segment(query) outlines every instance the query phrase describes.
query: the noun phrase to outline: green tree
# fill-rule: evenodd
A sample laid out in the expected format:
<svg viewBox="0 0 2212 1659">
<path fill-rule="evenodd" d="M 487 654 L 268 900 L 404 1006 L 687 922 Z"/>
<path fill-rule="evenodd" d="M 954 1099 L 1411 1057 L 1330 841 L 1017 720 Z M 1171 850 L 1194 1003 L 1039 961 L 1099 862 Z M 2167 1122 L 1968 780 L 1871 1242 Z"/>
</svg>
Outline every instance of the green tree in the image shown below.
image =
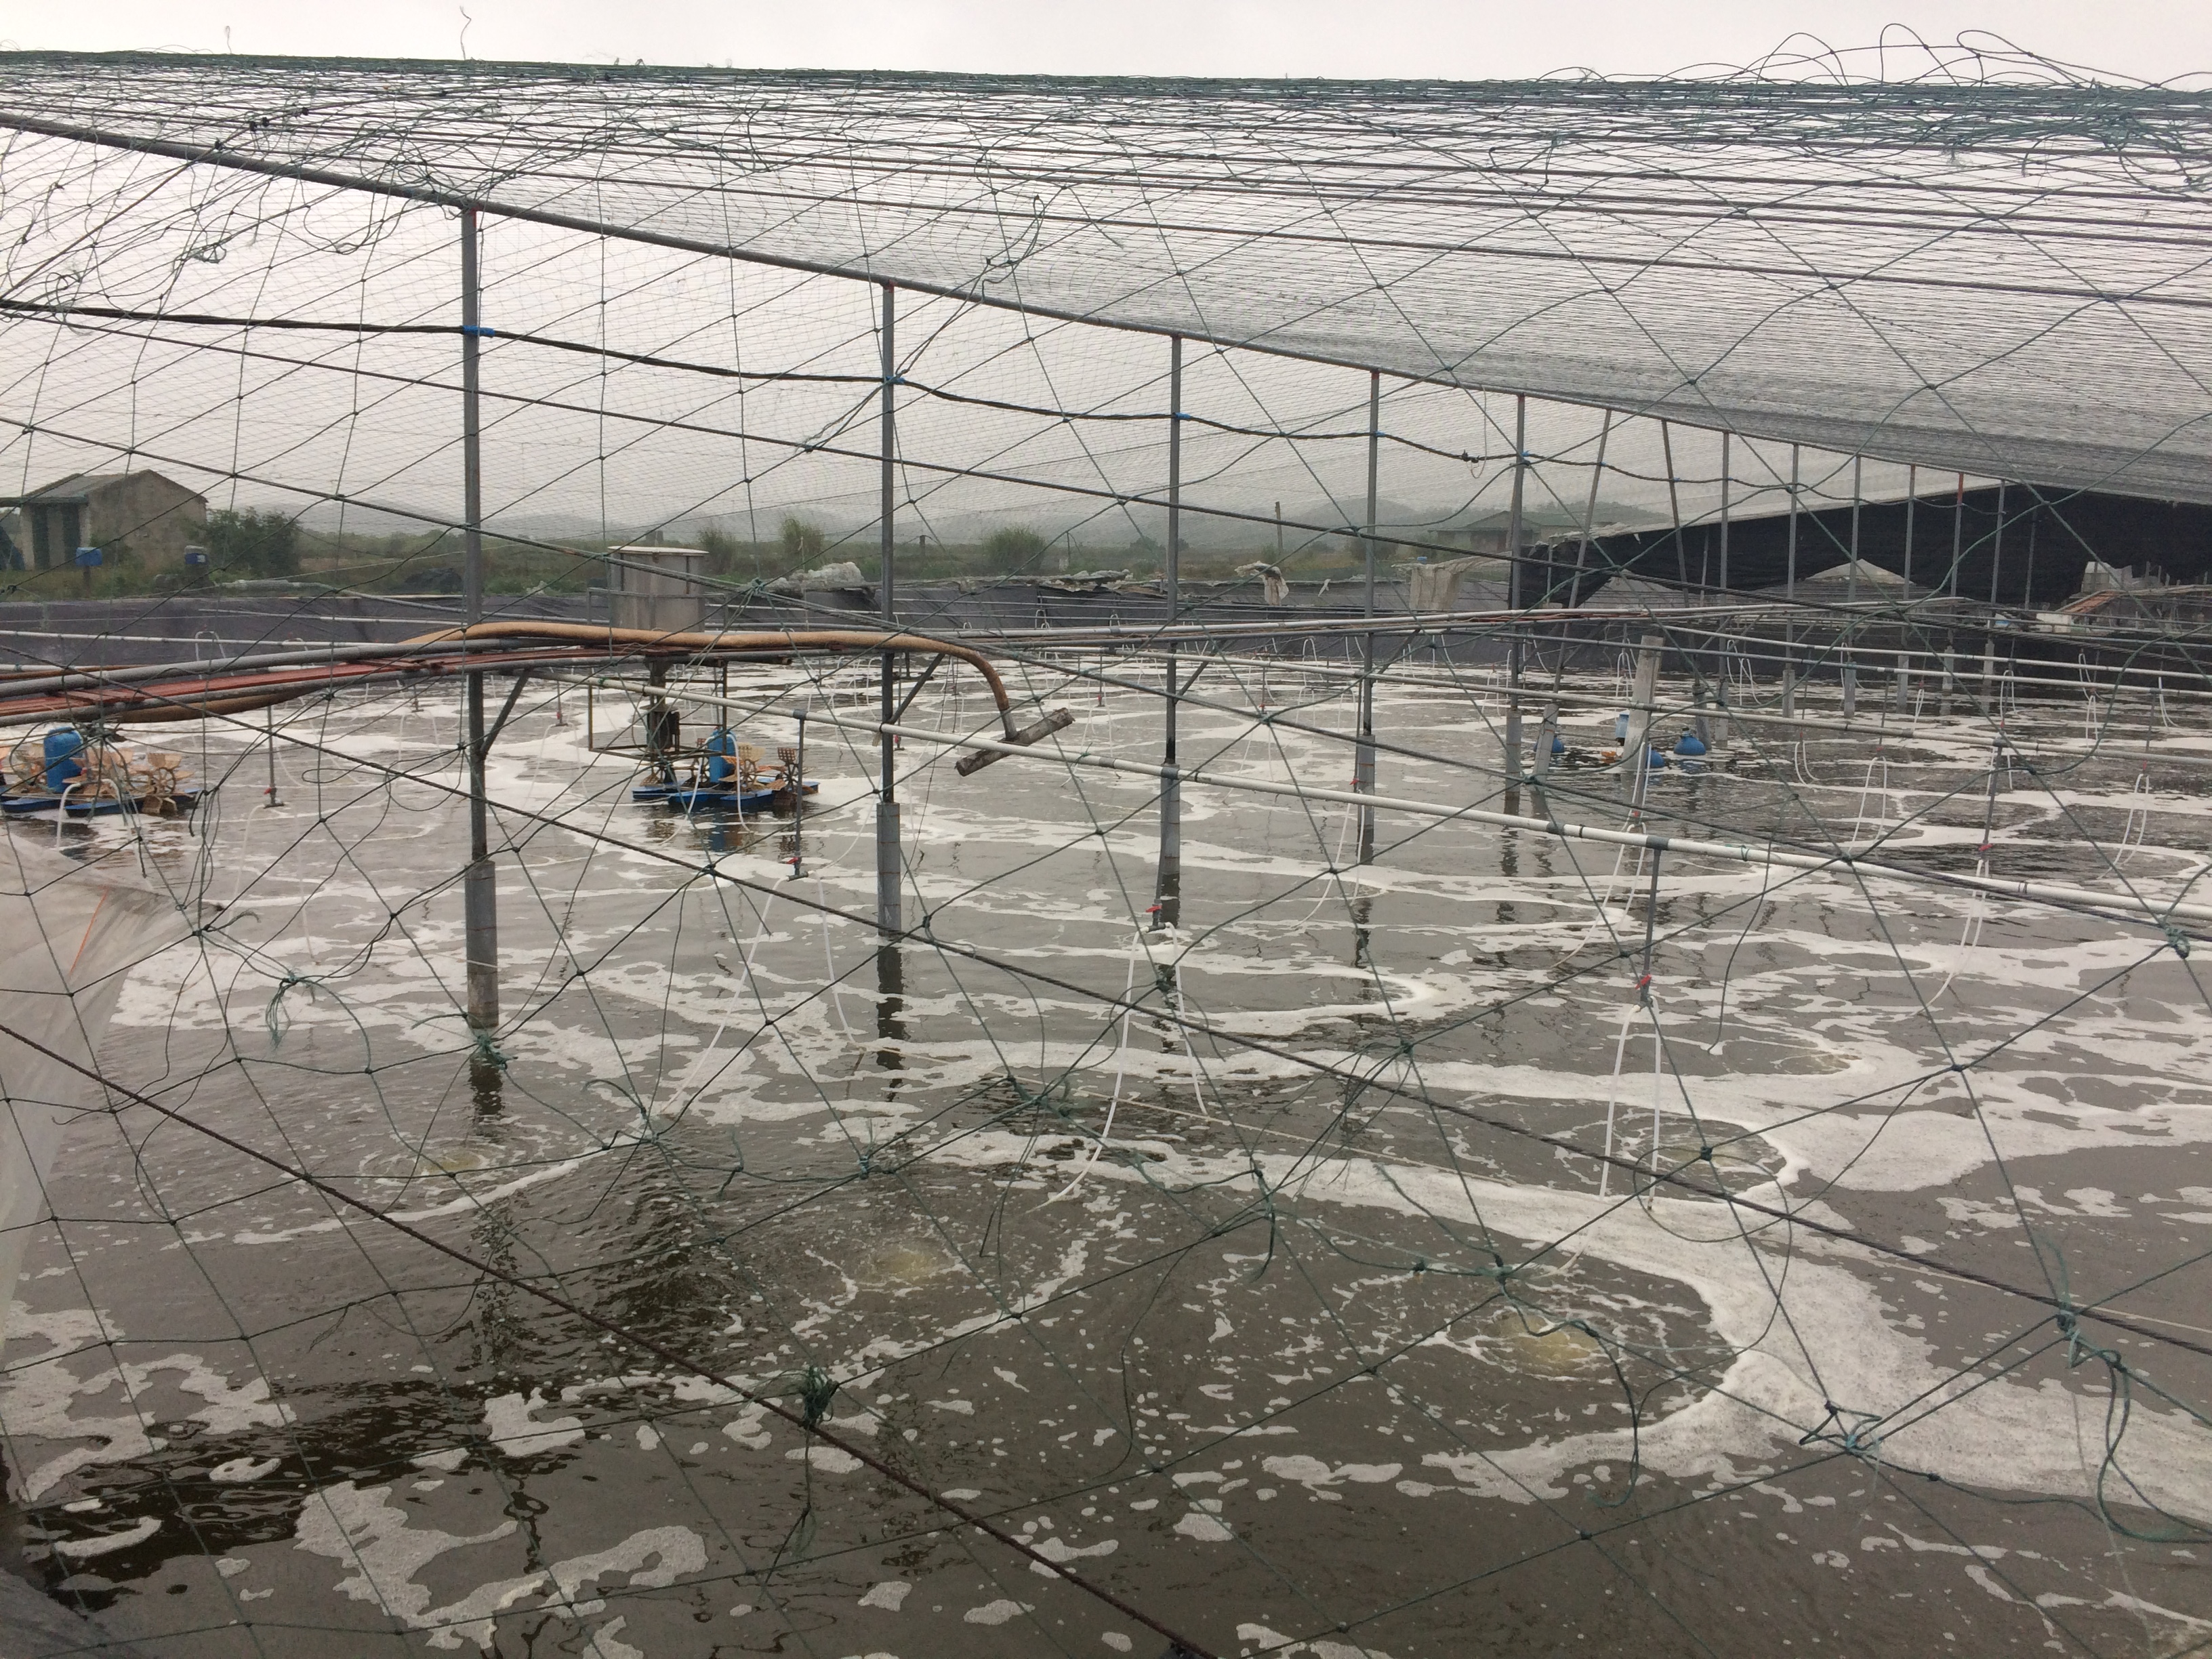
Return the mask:
<svg viewBox="0 0 2212 1659">
<path fill-rule="evenodd" d="M 248 508 L 244 510 L 218 509 L 208 514 L 205 539 L 214 571 L 236 577 L 281 578 L 297 574 L 301 567 L 296 520 L 276 509 Z"/>
<path fill-rule="evenodd" d="M 1034 566 L 1041 560 L 1048 544 L 1037 532 L 1025 526 L 1008 526 L 994 532 L 982 545 L 985 556 L 995 568 L 1012 569 Z"/>
<path fill-rule="evenodd" d="M 708 527 L 698 535 L 699 545 L 707 555 L 707 571 L 711 575 L 724 576 L 731 574 L 737 569 L 741 554 L 746 550 L 746 544 L 727 532 Z"/>
<path fill-rule="evenodd" d="M 828 547 L 826 535 L 820 527 L 794 516 L 787 516 L 781 522 L 779 531 L 780 550 L 787 565 L 797 565 L 800 561 L 818 560 Z"/>
</svg>

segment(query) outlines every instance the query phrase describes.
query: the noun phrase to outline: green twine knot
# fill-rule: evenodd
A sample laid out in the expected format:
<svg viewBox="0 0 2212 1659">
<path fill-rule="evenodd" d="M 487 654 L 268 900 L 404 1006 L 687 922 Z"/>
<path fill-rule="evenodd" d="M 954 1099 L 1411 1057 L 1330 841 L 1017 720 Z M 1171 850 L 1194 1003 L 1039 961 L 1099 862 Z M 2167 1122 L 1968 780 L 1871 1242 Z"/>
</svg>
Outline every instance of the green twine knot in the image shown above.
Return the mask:
<svg viewBox="0 0 2212 1659">
<path fill-rule="evenodd" d="M 809 1364 L 800 1375 L 797 1385 L 805 1426 L 810 1429 L 817 1427 L 827 1414 L 840 1386 L 836 1380 L 818 1366 Z"/>
<path fill-rule="evenodd" d="M 287 993 L 295 986 L 307 986 L 312 993 L 316 982 L 311 976 L 288 972 L 277 984 L 264 1010 L 264 1022 L 268 1030 L 271 1050 L 277 1048 L 289 1024 L 289 1018 L 283 1006 Z"/>
<path fill-rule="evenodd" d="M 2167 922 L 2162 926 L 2167 941 L 2179 957 L 2186 960 L 2191 953 L 2191 945 L 2187 935 L 2174 923 Z"/>
<path fill-rule="evenodd" d="M 503 1075 L 508 1068 L 508 1059 L 497 1046 L 494 1035 L 489 1030 L 472 1030 L 471 1034 L 476 1059 L 489 1065 Z"/>
</svg>

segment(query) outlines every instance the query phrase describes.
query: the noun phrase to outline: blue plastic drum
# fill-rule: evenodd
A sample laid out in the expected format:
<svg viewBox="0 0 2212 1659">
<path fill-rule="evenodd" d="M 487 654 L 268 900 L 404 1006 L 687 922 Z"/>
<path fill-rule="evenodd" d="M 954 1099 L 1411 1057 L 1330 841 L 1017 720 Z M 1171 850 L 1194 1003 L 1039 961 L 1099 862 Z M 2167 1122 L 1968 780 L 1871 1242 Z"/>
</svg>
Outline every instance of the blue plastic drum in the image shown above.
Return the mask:
<svg viewBox="0 0 2212 1659">
<path fill-rule="evenodd" d="M 710 787 L 727 784 L 735 777 L 737 771 L 733 758 L 737 746 L 732 733 L 726 727 L 716 727 L 704 744 L 704 751 L 707 757 L 706 777 Z"/>
<path fill-rule="evenodd" d="M 45 786 L 49 793 L 58 797 L 70 784 L 82 775 L 82 767 L 76 758 L 85 746 L 81 733 L 71 728 L 57 728 L 45 733 L 43 743 Z"/>
</svg>

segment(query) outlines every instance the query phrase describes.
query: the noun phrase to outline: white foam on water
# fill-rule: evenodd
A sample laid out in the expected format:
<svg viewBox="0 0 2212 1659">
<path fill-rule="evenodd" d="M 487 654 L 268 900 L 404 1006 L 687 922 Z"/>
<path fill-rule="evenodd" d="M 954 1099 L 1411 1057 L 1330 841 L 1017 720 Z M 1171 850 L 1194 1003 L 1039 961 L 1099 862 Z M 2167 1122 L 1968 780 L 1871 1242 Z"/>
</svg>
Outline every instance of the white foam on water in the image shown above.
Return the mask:
<svg viewBox="0 0 2212 1659">
<path fill-rule="evenodd" d="M 495 1449 L 508 1458 L 520 1460 L 564 1449 L 581 1442 L 586 1436 L 581 1419 L 569 1415 L 537 1421 L 537 1413 L 547 1407 L 543 1390 L 534 1388 L 527 1396 L 514 1392 L 486 1399 L 483 1417 L 487 1436 Z"/>
<path fill-rule="evenodd" d="M 689 1528 L 671 1526 L 641 1529 L 605 1550 L 560 1559 L 546 1569 L 488 1581 L 451 1603 L 432 1607 L 432 1591 L 416 1579 L 422 1569 L 443 1556 L 505 1540 L 518 1529 L 511 1518 L 481 1534 L 464 1535 L 412 1526 L 409 1514 L 389 1501 L 391 1487 L 359 1487 L 346 1480 L 309 1495 L 295 1531 L 295 1547 L 348 1564 L 354 1569 L 333 1587 L 350 1599 L 372 1603 L 411 1628 L 427 1632 L 430 1647 L 453 1650 L 467 1639 L 490 1652 L 497 1616 L 541 1594 L 544 1608 L 572 1620 L 603 1613 L 605 1600 L 584 1594 L 601 1578 L 621 1574 L 633 1589 L 662 1589 L 705 1567 L 704 1541 Z"/>
</svg>

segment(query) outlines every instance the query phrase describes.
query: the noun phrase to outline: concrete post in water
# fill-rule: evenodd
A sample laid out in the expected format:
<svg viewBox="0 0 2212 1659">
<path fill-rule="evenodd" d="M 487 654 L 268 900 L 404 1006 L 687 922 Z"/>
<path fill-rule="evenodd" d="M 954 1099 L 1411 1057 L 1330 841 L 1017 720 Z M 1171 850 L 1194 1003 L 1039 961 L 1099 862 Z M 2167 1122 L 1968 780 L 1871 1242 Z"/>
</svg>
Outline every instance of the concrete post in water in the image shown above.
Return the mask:
<svg viewBox="0 0 2212 1659">
<path fill-rule="evenodd" d="M 1948 645 L 1942 654 L 1942 675 L 1939 713 L 1941 716 L 1948 718 L 1951 712 L 1951 700 L 1956 688 L 1956 664 L 1955 651 Z"/>
<path fill-rule="evenodd" d="M 1160 838 L 1153 921 L 1158 927 L 1174 927 L 1180 920 L 1180 805 L 1176 715 L 1181 689 L 1176 646 L 1171 635 L 1166 646 L 1163 757 L 1160 777 Z M 1180 617 L 1179 560 L 1182 338 L 1170 336 L 1170 375 L 1168 442 L 1168 507 L 1164 572 L 1168 624 L 1174 625 Z"/>
<path fill-rule="evenodd" d="M 880 597 L 883 625 L 887 633 L 896 631 L 894 546 L 895 514 L 895 423 L 894 388 L 897 379 L 895 340 L 895 289 L 887 282 L 881 286 L 880 538 Z M 895 787 L 896 738 L 888 730 L 880 736 L 879 785 L 877 814 L 877 908 L 879 934 L 889 939 L 902 932 L 900 821 Z M 896 653 L 886 649 L 881 659 L 881 720 L 887 727 L 896 719 Z M 796 787 L 802 796 L 805 780 L 800 777 Z"/>
<path fill-rule="evenodd" d="M 1364 636 L 1363 671 L 1359 683 L 1353 787 L 1356 793 L 1372 793 L 1376 786 L 1376 752 L 1373 720 L 1374 684 L 1376 659 L 1376 637 L 1372 626 L 1376 612 L 1376 586 L 1380 374 L 1370 369 L 1366 507 L 1364 518 L 1364 614 L 1370 625 Z M 1375 814 L 1371 808 L 1359 808 L 1357 863 L 1365 865 L 1372 862 L 1375 842 Z"/>
<path fill-rule="evenodd" d="M 489 1048 L 500 1019 L 495 868 L 490 855 L 485 774 L 487 755 L 483 675 L 479 671 L 465 676 L 470 800 L 470 860 L 464 882 L 467 1023 L 478 1047 L 470 1071 L 480 1108 L 496 1105 L 500 1072 Z M 464 621 L 471 627 L 483 620 L 482 476 L 479 386 L 481 336 L 478 217 L 474 206 L 463 206 L 460 214 L 464 501 Z"/>
</svg>

